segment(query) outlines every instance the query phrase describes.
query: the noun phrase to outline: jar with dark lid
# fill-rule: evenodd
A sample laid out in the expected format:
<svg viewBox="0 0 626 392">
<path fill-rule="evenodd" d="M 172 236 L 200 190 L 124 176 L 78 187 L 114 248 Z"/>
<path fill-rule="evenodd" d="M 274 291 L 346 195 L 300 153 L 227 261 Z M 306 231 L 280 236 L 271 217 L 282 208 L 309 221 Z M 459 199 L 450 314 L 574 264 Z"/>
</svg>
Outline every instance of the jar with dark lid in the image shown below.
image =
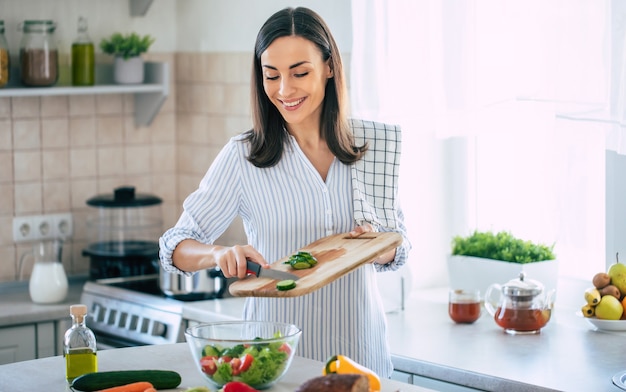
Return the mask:
<svg viewBox="0 0 626 392">
<path fill-rule="evenodd" d="M 8 44 L 4 32 L 5 32 L 4 21 L 0 19 L 0 87 L 4 86 L 8 83 L 9 79 L 10 71 L 10 61 Z"/>
<path fill-rule="evenodd" d="M 20 77 L 23 84 L 27 86 L 44 87 L 53 85 L 57 82 L 59 73 L 58 50 L 54 35 L 56 24 L 50 20 L 25 20 L 22 25 L 23 36 L 20 45 L 19 65 L 20 71 Z"/>
<path fill-rule="evenodd" d="M 83 250 L 83 255 L 91 257 L 90 277 L 94 279 L 133 276 L 158 273 L 158 240 L 162 232 L 161 204 L 163 199 L 153 195 L 136 193 L 133 186 L 123 186 L 115 189 L 113 193 L 97 195 L 87 200 L 86 204 L 92 208 L 87 217 L 87 233 L 90 242 L 87 249 Z"/>
</svg>

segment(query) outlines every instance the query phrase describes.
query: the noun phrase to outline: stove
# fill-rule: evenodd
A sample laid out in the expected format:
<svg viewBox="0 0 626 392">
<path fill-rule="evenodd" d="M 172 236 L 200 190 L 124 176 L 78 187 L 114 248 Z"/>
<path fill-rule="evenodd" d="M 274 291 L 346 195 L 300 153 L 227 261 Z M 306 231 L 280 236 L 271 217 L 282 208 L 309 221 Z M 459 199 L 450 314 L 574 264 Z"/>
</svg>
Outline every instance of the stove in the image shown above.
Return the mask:
<svg viewBox="0 0 626 392">
<path fill-rule="evenodd" d="M 162 344 L 184 342 L 183 302 L 165 297 L 159 287 L 158 274 L 137 277 L 113 278 L 86 282 L 81 296 L 81 302 L 87 306 L 90 319 L 88 324 L 95 334 L 99 349 L 137 346 L 141 345 Z"/>
</svg>

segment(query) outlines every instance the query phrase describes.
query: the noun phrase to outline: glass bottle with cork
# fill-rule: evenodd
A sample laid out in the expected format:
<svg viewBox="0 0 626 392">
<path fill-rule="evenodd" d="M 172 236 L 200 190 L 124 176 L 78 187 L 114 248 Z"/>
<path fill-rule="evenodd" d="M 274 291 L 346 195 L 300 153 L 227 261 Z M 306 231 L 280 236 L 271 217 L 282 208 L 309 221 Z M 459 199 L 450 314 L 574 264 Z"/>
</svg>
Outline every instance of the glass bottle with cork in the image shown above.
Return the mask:
<svg viewBox="0 0 626 392">
<path fill-rule="evenodd" d="M 78 21 L 78 34 L 76 40 L 73 42 L 71 51 L 72 57 L 72 85 L 77 86 L 93 86 L 95 83 L 95 64 L 94 45 L 88 34 L 87 19 L 81 16 Z"/>
<path fill-rule="evenodd" d="M 77 377 L 87 373 L 97 372 L 97 356 L 96 339 L 92 330 L 86 326 L 85 320 L 87 313 L 87 309 L 86 305 L 80 304 L 70 306 L 70 314 L 72 318 L 72 324 L 71 328 L 67 330 L 64 336 L 64 354 L 66 366 L 66 378 L 69 383 Z"/>
</svg>

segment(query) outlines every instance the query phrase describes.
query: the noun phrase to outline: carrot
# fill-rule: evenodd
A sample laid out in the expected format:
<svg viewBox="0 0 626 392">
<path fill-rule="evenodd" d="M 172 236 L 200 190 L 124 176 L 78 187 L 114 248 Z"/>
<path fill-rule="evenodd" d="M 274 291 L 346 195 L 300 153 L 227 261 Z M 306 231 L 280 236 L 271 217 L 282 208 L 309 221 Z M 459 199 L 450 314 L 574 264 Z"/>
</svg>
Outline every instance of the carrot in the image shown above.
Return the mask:
<svg viewBox="0 0 626 392">
<path fill-rule="evenodd" d="M 154 387 L 150 382 L 146 382 L 142 381 L 143 382 L 136 382 L 114 387 L 109 388 L 98 391 L 99 392 L 150 392 L 155 391 Z"/>
</svg>

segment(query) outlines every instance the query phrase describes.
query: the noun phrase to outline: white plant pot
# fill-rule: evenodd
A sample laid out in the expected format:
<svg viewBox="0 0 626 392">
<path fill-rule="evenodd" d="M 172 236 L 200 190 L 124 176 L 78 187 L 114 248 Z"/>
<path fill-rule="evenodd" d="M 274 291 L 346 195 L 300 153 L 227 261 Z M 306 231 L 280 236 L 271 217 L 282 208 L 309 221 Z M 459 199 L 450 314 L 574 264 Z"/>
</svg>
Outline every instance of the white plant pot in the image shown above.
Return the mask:
<svg viewBox="0 0 626 392">
<path fill-rule="evenodd" d="M 557 288 L 558 274 L 558 260 L 549 260 L 524 264 L 514 263 L 474 257 L 449 255 L 447 260 L 448 264 L 448 272 L 450 288 L 458 289 L 462 288 L 469 289 L 479 289 L 483 298 L 489 286 L 495 283 L 502 285 L 513 279 L 518 278 L 521 271 L 524 271 L 526 278 L 535 280 L 543 284 L 545 294 Z"/>
<path fill-rule="evenodd" d="M 133 57 L 126 60 L 122 57 L 116 57 L 114 64 L 114 81 L 118 84 L 141 84 L 144 80 L 144 63 L 142 57 L 136 56 L 138 57 Z"/>
</svg>

